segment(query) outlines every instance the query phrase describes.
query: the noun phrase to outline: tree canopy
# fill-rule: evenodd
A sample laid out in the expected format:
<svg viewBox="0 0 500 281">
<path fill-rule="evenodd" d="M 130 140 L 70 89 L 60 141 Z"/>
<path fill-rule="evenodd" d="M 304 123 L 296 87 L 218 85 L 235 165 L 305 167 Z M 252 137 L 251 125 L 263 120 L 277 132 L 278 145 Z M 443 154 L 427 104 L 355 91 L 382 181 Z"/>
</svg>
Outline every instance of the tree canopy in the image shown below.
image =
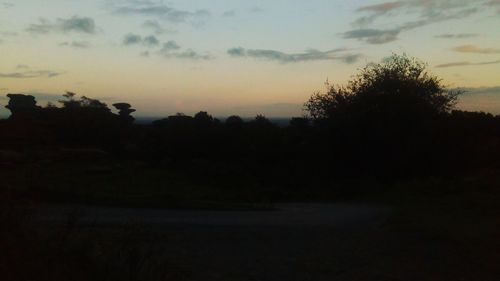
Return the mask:
<svg viewBox="0 0 500 281">
<path fill-rule="evenodd" d="M 337 118 L 351 117 L 374 118 L 378 116 L 388 116 L 395 117 L 403 115 L 411 115 L 415 117 L 429 117 L 449 113 L 455 106 L 459 92 L 448 90 L 439 78 L 429 73 L 426 64 L 414 58 L 403 55 L 394 54 L 380 63 L 372 63 L 367 65 L 344 86 L 338 86 L 327 84 L 327 93 L 318 92 L 312 95 L 305 105 L 305 109 L 314 120 L 329 120 Z"/>
</svg>

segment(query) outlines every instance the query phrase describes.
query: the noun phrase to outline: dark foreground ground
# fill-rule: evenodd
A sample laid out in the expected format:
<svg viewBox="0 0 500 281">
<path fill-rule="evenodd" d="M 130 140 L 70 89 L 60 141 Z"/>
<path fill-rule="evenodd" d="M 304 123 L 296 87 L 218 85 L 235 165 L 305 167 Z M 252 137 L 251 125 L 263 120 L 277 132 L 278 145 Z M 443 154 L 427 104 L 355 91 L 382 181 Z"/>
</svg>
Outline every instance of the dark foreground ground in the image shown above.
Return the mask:
<svg viewBox="0 0 500 281">
<path fill-rule="evenodd" d="M 367 179 L 361 180 L 326 182 L 324 186 L 296 184 L 295 188 L 275 187 L 245 172 L 228 178 L 228 173 L 216 174 L 222 169 L 210 162 L 196 161 L 181 169 L 174 165 L 153 166 L 141 163 L 94 158 L 101 151 L 87 150 L 63 150 L 58 152 L 48 151 L 37 154 L 3 151 L 1 164 L 0 221 L 0 281 L 66 281 L 70 281 L 227 280 L 241 281 L 346 280 L 414 281 L 427 280 L 444 281 L 448 280 L 493 281 L 500 280 L 500 250 L 499 173 L 498 169 L 482 170 L 455 178 L 433 178 L 386 182 Z M 278 203 L 300 201 L 317 203 Z"/>
<path fill-rule="evenodd" d="M 461 227 L 470 229 L 454 236 L 449 227 L 437 228 L 431 224 L 443 220 L 449 226 L 453 224 L 453 219 L 441 217 L 423 224 L 418 218 L 432 218 L 423 212 L 416 216 L 397 207 L 361 204 L 294 204 L 275 204 L 271 210 L 237 211 L 178 210 L 107 208 L 77 206 L 38 206 L 30 220 L 36 226 L 33 232 L 45 239 L 49 251 L 39 246 L 25 250 L 40 260 L 24 260 L 23 268 L 37 274 L 35 279 L 10 279 L 15 280 L 59 280 L 62 276 L 69 280 L 352 280 L 381 280 L 386 281 L 411 280 L 498 280 L 500 271 L 497 266 L 498 246 L 490 236 L 496 233 L 492 223 L 470 222 L 460 218 Z M 45 268 L 31 267 L 30 263 L 45 264 Z M 30 277 L 28 271 L 16 274 Z"/>
</svg>

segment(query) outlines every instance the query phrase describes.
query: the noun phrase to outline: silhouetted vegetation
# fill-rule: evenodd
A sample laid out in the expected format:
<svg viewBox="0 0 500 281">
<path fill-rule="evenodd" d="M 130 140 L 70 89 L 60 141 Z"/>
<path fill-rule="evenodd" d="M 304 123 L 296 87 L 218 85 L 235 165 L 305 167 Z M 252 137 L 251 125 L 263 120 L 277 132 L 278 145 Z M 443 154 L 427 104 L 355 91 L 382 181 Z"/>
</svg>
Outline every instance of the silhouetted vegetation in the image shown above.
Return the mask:
<svg viewBox="0 0 500 281">
<path fill-rule="evenodd" d="M 180 113 L 155 121 L 151 124 L 134 124 L 132 114 L 135 110 L 127 103 L 113 103 L 119 113 L 115 114 L 101 101 L 67 92 L 59 102 L 60 106 L 49 105 L 45 107 L 38 106 L 33 96 L 10 93 L 7 107 L 12 113 L 9 119 L 0 123 L 5 136 L 1 139 L 3 147 L 19 149 L 50 150 L 62 148 L 76 150 L 101 151 L 100 157 L 122 163 L 142 163 L 146 166 L 136 169 L 166 170 L 190 179 L 191 184 L 218 189 L 225 187 L 229 189 L 208 195 L 210 200 L 216 200 L 218 196 L 238 197 L 242 200 L 257 197 L 267 200 L 283 199 L 323 193 L 333 194 L 349 192 L 343 188 L 336 188 L 334 183 L 344 182 L 351 179 L 390 182 L 408 179 L 445 178 L 461 177 L 481 171 L 499 169 L 500 117 L 485 113 L 460 111 L 454 108 L 459 92 L 448 91 L 441 80 L 428 72 L 424 63 L 406 56 L 394 55 L 381 63 L 368 65 L 345 86 L 327 85 L 327 92 L 314 93 L 304 106 L 310 117 L 294 117 L 288 127 L 278 127 L 261 114 L 246 123 L 240 116 L 230 116 L 223 123 L 203 110 L 192 116 Z M 138 190 L 144 187 L 137 183 Z M 357 193 L 361 190 L 351 189 Z"/>
<path fill-rule="evenodd" d="M 56 228 L 44 237 L 25 235 L 33 229 L 24 226 L 26 207 L 42 202 L 117 206 L 224 209 L 269 209 L 274 202 L 301 201 L 373 200 L 391 204 L 398 212 L 390 226 L 419 227 L 433 233 L 443 221 L 451 222 L 445 230 L 439 228 L 439 234 L 458 242 L 478 234 L 462 231 L 458 217 L 489 222 L 477 228 L 486 233 L 497 233 L 493 223 L 498 206 L 500 159 L 500 117 L 488 113 L 460 111 L 455 106 L 459 92 L 449 91 L 441 81 L 426 70 L 425 64 L 409 57 L 395 55 L 381 63 L 368 65 L 345 86 L 327 85 L 326 92 L 315 92 L 304 106 L 307 116 L 292 118 L 288 126 L 278 126 L 261 114 L 250 120 L 234 115 L 221 121 L 203 110 L 191 116 L 180 113 L 145 124 L 134 123 L 133 107 L 126 102 L 114 103 L 116 114 L 102 101 L 66 92 L 57 105 L 39 106 L 32 95 L 8 94 L 11 117 L 0 121 L 0 174 L 2 178 L 0 193 L 7 204 L 0 200 L 0 226 L 11 230 L 0 235 L 0 273 L 10 272 L 3 264 L 12 265 L 11 275 L 27 279 L 38 278 L 29 272 L 43 272 L 45 280 L 106 280 L 164 280 L 164 276 L 178 280 L 177 272 L 168 272 L 150 259 L 150 253 L 134 239 L 136 229 L 128 236 L 112 237 L 113 242 L 101 240 L 94 233 L 72 240 L 72 222 Z M 471 252 L 485 260 L 493 260 L 484 243 L 477 239 Z M 392 231 L 374 229 L 385 242 Z M 77 271 L 82 277 L 73 279 L 70 271 Z M 352 245 L 358 242 L 357 238 L 345 237 Z M 15 267 L 24 262 L 28 271 Z M 362 242 L 370 244 L 373 240 L 363 238 Z M 434 218 L 436 214 L 444 214 L 441 219 Z M 129 233 L 125 227 L 117 232 Z M 48 262 L 37 262 L 48 256 Z M 490 238 L 487 246 L 495 245 Z M 68 267 L 56 267 L 61 263 Z"/>
</svg>

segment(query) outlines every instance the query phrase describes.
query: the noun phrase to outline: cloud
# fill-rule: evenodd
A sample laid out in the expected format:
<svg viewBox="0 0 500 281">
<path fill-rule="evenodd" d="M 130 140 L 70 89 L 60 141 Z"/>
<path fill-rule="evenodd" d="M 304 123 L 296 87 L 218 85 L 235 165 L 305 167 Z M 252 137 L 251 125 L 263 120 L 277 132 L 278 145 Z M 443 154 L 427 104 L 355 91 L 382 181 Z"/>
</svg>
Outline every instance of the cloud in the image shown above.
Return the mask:
<svg viewBox="0 0 500 281">
<path fill-rule="evenodd" d="M 500 94 L 500 86 L 496 86 L 492 87 L 485 87 L 465 88 L 457 88 L 457 90 L 459 90 L 463 91 L 463 94 L 466 95 L 485 94 L 492 94 L 490 93 Z"/>
<path fill-rule="evenodd" d="M 117 3 L 115 2 L 110 5 L 110 8 L 114 14 L 121 15 L 129 15 L 153 17 L 173 23 L 186 23 L 199 24 L 210 17 L 210 12 L 205 9 L 200 9 L 193 11 L 180 10 L 162 2 L 158 3 L 150 1 L 144 1 L 131 0 L 127 1 L 119 1 L 122 3 Z"/>
<path fill-rule="evenodd" d="M 63 42 L 59 44 L 59 46 L 63 46 L 70 47 L 78 49 L 87 49 L 91 47 L 90 43 L 89 43 L 85 41 L 74 41 L 70 42 Z"/>
<path fill-rule="evenodd" d="M 147 46 L 156 46 L 160 44 L 159 40 L 154 36 L 152 35 L 148 36 L 146 36 L 143 40 L 143 44 Z"/>
<path fill-rule="evenodd" d="M 142 38 L 141 36 L 129 33 L 130 34 L 125 35 L 123 41 L 123 45 L 131 45 L 138 44 L 142 43 Z"/>
<path fill-rule="evenodd" d="M 58 76 L 62 74 L 62 73 L 46 70 L 42 70 L 38 71 L 27 71 L 23 72 L 5 73 L 0 73 L 0 78 L 15 78 L 19 79 L 36 78 L 50 78 Z"/>
<path fill-rule="evenodd" d="M 227 10 L 229 11 L 225 11 L 222 15 L 224 17 L 234 17 L 236 15 L 236 11 L 234 10 Z"/>
<path fill-rule="evenodd" d="M 373 5 L 363 6 L 359 7 L 356 12 L 366 14 L 356 19 L 352 24 L 359 28 L 342 33 L 342 37 L 346 39 L 356 39 L 371 44 L 382 44 L 391 42 L 397 40 L 400 33 L 435 23 L 456 19 L 462 19 L 477 13 L 480 9 L 480 5 L 476 1 L 456 0 L 437 0 L 433 1 L 427 0 L 401 0 L 399 1 L 389 2 Z M 383 17 L 392 18 L 400 15 L 408 19 L 404 22 L 389 29 L 383 29 L 377 28 L 376 20 Z"/>
<path fill-rule="evenodd" d="M 200 54 L 195 51 L 191 49 L 186 49 L 188 50 L 182 51 L 183 52 L 173 54 L 174 57 L 177 58 L 183 59 L 198 60 L 210 60 L 215 58 L 208 54 Z"/>
<path fill-rule="evenodd" d="M 200 54 L 192 49 L 188 49 L 181 52 L 172 52 L 168 53 L 162 52 L 160 53 L 166 58 L 175 58 L 179 59 L 198 60 L 210 60 L 215 58 L 208 54 Z"/>
<path fill-rule="evenodd" d="M 201 54 L 191 49 L 181 50 L 181 46 L 176 42 L 171 40 L 162 44 L 162 45 L 159 51 L 155 53 L 163 57 L 168 58 L 173 58 L 195 60 L 210 60 L 215 58 L 209 54 Z M 144 45 L 148 47 L 158 46 L 160 44 L 157 38 L 153 36 L 149 36 L 142 38 L 141 36 L 133 34 L 127 34 L 124 39 L 123 42 L 124 45 Z M 144 51 L 140 53 L 140 56 L 145 57 L 149 57 L 152 53 L 149 51 Z"/>
<path fill-rule="evenodd" d="M 130 33 L 125 35 L 122 43 L 126 46 L 135 45 L 140 44 L 149 47 L 154 47 L 159 45 L 160 43 L 158 39 L 153 35 L 147 36 L 143 38 L 142 36 Z"/>
<path fill-rule="evenodd" d="M 498 54 L 500 53 L 500 49 L 488 48 L 480 48 L 476 46 L 472 45 L 464 45 L 460 46 L 453 48 L 454 51 L 463 53 L 467 53 L 486 54 Z"/>
<path fill-rule="evenodd" d="M 358 30 L 353 30 L 343 33 L 343 38 L 348 39 L 356 39 L 363 40 L 371 44 L 382 44 L 394 41 L 398 39 L 397 37 L 401 30 L 389 30 L 367 29 L 356 29 Z"/>
<path fill-rule="evenodd" d="M 372 23 L 376 18 L 388 13 L 399 8 L 404 4 L 402 3 L 398 1 L 399 2 L 388 2 L 380 4 L 371 5 L 359 7 L 356 11 L 359 12 L 367 12 L 372 13 L 368 16 L 364 16 L 357 19 L 354 23 L 357 26 L 367 26 L 367 25 Z"/>
<path fill-rule="evenodd" d="M 454 62 L 443 64 L 437 65 L 434 67 L 439 68 L 455 67 L 462 66 L 479 66 L 484 65 L 499 64 L 500 62 L 500 60 L 495 60 L 497 61 L 476 62 L 467 62 L 469 61 Z"/>
<path fill-rule="evenodd" d="M 0 30 L 0 35 L 3 36 L 7 36 L 11 37 L 19 35 L 18 34 L 17 32 L 1 31 Z"/>
<path fill-rule="evenodd" d="M 162 24 L 155 20 L 146 20 L 143 24 L 142 26 L 145 28 L 152 30 L 156 35 L 167 33 L 174 33 L 175 31 L 170 29 L 164 28 Z"/>
<path fill-rule="evenodd" d="M 54 22 L 41 18 L 37 24 L 31 24 L 27 27 L 26 31 L 36 34 L 46 34 L 51 32 L 55 32 L 66 33 L 75 32 L 89 34 L 96 34 L 96 27 L 95 23 L 93 19 L 88 17 L 82 17 L 74 16 L 67 19 L 58 19 Z"/>
<path fill-rule="evenodd" d="M 187 49 L 182 51 L 180 51 L 181 47 L 175 41 L 171 40 L 164 43 L 163 43 L 162 47 L 159 52 L 160 55 L 166 58 L 176 58 L 180 59 L 199 60 L 210 60 L 214 58 L 214 57 L 209 54 L 201 54 L 191 49 Z"/>
<path fill-rule="evenodd" d="M 446 34 L 442 34 L 434 36 L 435 38 L 446 39 L 457 39 L 470 38 L 477 37 L 480 35 L 476 33 L 458 33 L 456 34 L 448 33 Z"/>
<path fill-rule="evenodd" d="M 491 87 L 459 88 L 451 89 L 457 91 L 462 91 L 463 94 L 459 96 L 459 103 L 458 105 L 461 109 L 471 111 L 478 111 L 489 112 L 495 114 L 500 114 L 500 86 L 491 86 Z"/>
<path fill-rule="evenodd" d="M 0 4 L 2 8 L 3 7 L 4 9 L 8 9 L 14 7 L 14 4 L 9 2 L 4 2 Z"/>
<path fill-rule="evenodd" d="M 327 51 L 322 52 L 317 50 L 310 49 L 303 53 L 289 54 L 282 52 L 274 50 L 258 49 L 245 49 L 241 47 L 235 47 L 237 48 L 232 48 L 226 51 L 231 57 L 250 57 L 268 60 L 275 61 L 282 63 L 291 63 L 311 61 L 332 60 L 340 60 L 346 63 L 353 63 L 357 61 L 361 56 L 360 54 L 335 55 L 340 52 L 345 51 L 345 49 L 339 49 Z"/>
<path fill-rule="evenodd" d="M 95 33 L 96 29 L 95 23 L 93 19 L 92 18 L 84 17 L 79 17 L 75 16 L 69 19 L 58 19 L 58 24 L 63 31 L 65 32 L 69 32 L 73 31 L 91 34 Z"/>
<path fill-rule="evenodd" d="M 180 49 L 180 46 L 174 41 L 170 40 L 170 41 L 164 43 L 162 49 L 159 51 L 163 54 L 169 54 L 172 52 Z"/>
<path fill-rule="evenodd" d="M 255 13 L 260 13 L 264 12 L 264 9 L 258 6 L 256 6 L 252 8 L 251 7 L 250 12 Z"/>
<path fill-rule="evenodd" d="M 23 64 L 18 64 L 16 67 L 16 69 L 29 69 L 31 68 L 27 65 Z"/>
<path fill-rule="evenodd" d="M 491 6 L 496 6 L 497 8 L 497 13 L 499 13 L 500 15 L 500 0 L 492 0 L 487 3 L 486 4 L 486 5 Z"/>
<path fill-rule="evenodd" d="M 400 1 L 396 2 L 388 2 L 380 4 L 365 6 L 358 8 L 357 11 L 368 11 L 378 13 L 386 13 L 390 11 L 394 10 L 402 6 L 404 4 Z"/>
</svg>

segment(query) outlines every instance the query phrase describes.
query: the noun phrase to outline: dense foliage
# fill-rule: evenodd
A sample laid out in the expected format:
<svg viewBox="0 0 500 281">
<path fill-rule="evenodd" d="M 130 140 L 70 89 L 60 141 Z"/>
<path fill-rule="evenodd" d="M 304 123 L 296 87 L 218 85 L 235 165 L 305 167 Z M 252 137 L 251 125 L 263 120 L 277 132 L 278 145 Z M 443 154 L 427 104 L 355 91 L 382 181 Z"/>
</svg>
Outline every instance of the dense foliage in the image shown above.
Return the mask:
<svg viewBox="0 0 500 281">
<path fill-rule="evenodd" d="M 133 172 L 137 175 L 150 170 L 171 171 L 183 174 L 200 185 L 232 187 L 231 192 L 260 189 L 281 198 L 291 193 L 299 194 L 319 188 L 333 188 L 333 183 L 349 179 L 377 179 L 383 181 L 395 181 L 403 179 L 442 177 L 459 177 L 480 171 L 500 169 L 500 117 L 485 113 L 453 110 L 458 93 L 448 91 L 437 77 L 428 74 L 423 63 L 405 56 L 394 56 L 379 64 L 369 64 L 344 87 L 330 86 L 327 93 L 315 93 L 305 105 L 312 119 L 295 117 L 287 127 L 278 126 L 260 114 L 250 121 L 244 121 L 240 116 L 231 116 L 225 120 L 219 120 L 203 110 L 192 117 L 181 113 L 146 124 L 135 124 L 131 115 L 135 110 L 127 103 L 114 103 L 118 113 L 113 113 L 104 102 L 85 97 L 77 98 L 74 93 L 66 93 L 58 106 L 38 106 L 34 97 L 25 95 L 7 95 L 10 99 L 7 107 L 13 113 L 9 119 L 0 121 L 0 128 L 3 134 L 0 144 L 4 149 L 14 149 L 39 151 L 64 148 L 95 149 L 102 151 L 112 161 L 143 164 Z"/>
</svg>

